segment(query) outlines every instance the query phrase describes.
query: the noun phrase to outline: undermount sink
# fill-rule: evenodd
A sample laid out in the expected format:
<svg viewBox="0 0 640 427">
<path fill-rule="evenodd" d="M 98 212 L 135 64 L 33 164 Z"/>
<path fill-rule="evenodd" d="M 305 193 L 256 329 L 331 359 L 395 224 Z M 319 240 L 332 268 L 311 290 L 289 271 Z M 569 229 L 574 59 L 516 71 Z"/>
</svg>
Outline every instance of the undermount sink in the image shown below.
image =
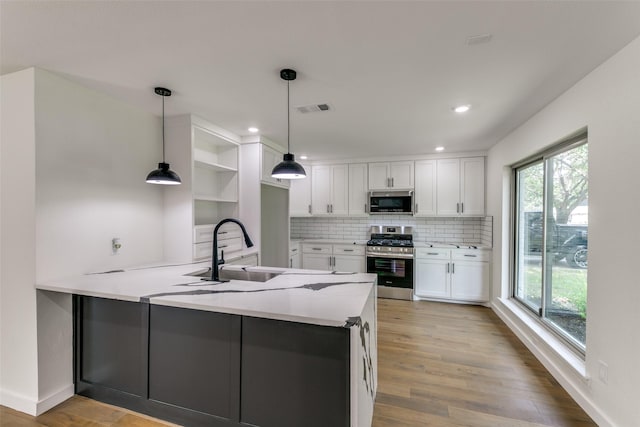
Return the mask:
<svg viewBox="0 0 640 427">
<path fill-rule="evenodd" d="M 236 270 L 221 268 L 219 271 L 219 278 L 225 281 L 234 280 L 238 280 L 258 282 L 265 282 L 283 273 L 280 271 L 254 270 Z M 207 279 L 211 278 L 211 269 L 206 269 L 187 274 L 187 276 L 201 277 Z"/>
</svg>

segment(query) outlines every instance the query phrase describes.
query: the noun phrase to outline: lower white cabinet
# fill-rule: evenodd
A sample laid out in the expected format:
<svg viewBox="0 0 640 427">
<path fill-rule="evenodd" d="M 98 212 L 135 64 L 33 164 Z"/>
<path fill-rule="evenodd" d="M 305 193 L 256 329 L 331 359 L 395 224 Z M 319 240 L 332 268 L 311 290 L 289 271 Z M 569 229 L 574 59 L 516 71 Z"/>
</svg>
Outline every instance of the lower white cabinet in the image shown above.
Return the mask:
<svg viewBox="0 0 640 427">
<path fill-rule="evenodd" d="M 447 299 L 459 301 L 484 302 L 489 301 L 490 271 L 490 250 L 462 249 L 418 248 L 416 252 L 415 267 L 415 293 L 417 297 L 440 299 Z"/>
<path fill-rule="evenodd" d="M 343 244 L 326 244 L 302 243 L 302 264 L 304 269 L 310 269 L 361 273 L 366 272 L 366 267 L 365 248 L 363 245 Z"/>
<path fill-rule="evenodd" d="M 302 265 L 301 262 L 301 258 L 300 243 L 296 242 L 290 242 L 289 251 L 289 268 L 300 269 Z"/>
</svg>

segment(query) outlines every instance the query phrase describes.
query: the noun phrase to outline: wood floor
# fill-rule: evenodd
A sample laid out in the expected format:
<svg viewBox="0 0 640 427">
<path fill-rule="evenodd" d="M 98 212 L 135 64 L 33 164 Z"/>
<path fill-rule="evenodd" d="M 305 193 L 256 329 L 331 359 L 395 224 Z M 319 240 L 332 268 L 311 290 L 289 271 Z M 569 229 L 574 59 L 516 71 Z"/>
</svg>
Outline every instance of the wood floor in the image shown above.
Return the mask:
<svg viewBox="0 0 640 427">
<path fill-rule="evenodd" d="M 379 384 L 374 416 L 373 427 L 406 427 L 410 426 L 527 427 L 540 426 L 567 427 L 596 426 L 542 366 L 490 309 L 482 307 L 450 304 L 379 299 L 378 312 Z M 0 426 L 116 426 L 149 427 L 172 425 L 139 414 L 77 396 L 36 418 L 0 406 Z"/>
</svg>

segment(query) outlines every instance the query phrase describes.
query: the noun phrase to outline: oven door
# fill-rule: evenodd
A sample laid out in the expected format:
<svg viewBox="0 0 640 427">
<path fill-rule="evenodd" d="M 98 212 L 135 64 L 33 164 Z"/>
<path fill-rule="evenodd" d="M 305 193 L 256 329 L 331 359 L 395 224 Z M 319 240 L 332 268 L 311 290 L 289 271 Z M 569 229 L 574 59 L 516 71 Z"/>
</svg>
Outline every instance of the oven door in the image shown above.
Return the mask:
<svg viewBox="0 0 640 427">
<path fill-rule="evenodd" d="M 367 256 L 367 272 L 377 274 L 378 278 L 378 296 L 385 298 L 412 299 L 414 278 L 413 273 L 413 257 L 402 257 L 391 255 L 383 255 L 377 254 Z"/>
</svg>

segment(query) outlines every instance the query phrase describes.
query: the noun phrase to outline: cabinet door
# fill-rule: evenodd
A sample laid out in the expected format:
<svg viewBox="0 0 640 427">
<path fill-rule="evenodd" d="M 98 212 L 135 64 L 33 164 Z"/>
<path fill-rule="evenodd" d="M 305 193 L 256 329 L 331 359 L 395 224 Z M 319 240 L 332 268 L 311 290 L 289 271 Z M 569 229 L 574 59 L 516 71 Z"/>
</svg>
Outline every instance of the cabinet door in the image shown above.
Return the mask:
<svg viewBox="0 0 640 427">
<path fill-rule="evenodd" d="M 307 178 L 301 179 L 291 180 L 289 194 L 289 202 L 290 216 L 309 216 L 311 213 L 311 202 L 312 186 L 311 188 L 312 175 L 310 166 L 303 165 L 307 174 Z"/>
<path fill-rule="evenodd" d="M 282 154 L 276 151 L 265 145 L 261 145 L 262 151 L 262 168 L 261 179 L 263 182 L 287 188 L 289 187 L 289 180 L 278 179 L 271 176 L 271 172 L 276 165 L 282 161 Z"/>
<path fill-rule="evenodd" d="M 303 259 L 302 261 L 304 269 L 321 270 L 331 270 L 331 255 L 315 254 L 311 254 L 303 253 Z"/>
<path fill-rule="evenodd" d="M 367 164 L 349 164 L 349 206 L 348 210 L 349 215 L 366 215 L 368 211 L 367 188 L 368 190 L 368 173 Z"/>
<path fill-rule="evenodd" d="M 333 266 L 333 270 L 343 272 L 353 272 L 362 273 L 366 272 L 366 261 L 365 256 L 356 256 L 334 255 L 334 259 L 335 265 Z"/>
<path fill-rule="evenodd" d="M 476 158 L 466 158 L 460 160 L 461 184 L 460 190 L 461 212 L 464 215 L 485 215 L 485 186 L 484 157 L 478 157 Z"/>
<path fill-rule="evenodd" d="M 348 200 L 349 192 L 349 180 L 348 165 L 336 165 L 331 167 L 331 190 L 330 213 L 336 215 L 348 215 L 349 198 Z"/>
<path fill-rule="evenodd" d="M 408 162 L 394 162 L 390 163 L 390 170 L 391 184 L 392 188 L 397 189 L 409 189 L 414 188 L 414 163 L 410 161 Z"/>
<path fill-rule="evenodd" d="M 295 253 L 295 254 L 290 255 L 290 268 L 299 269 L 301 268 L 300 255 L 299 253 Z"/>
<path fill-rule="evenodd" d="M 457 300 L 480 301 L 489 301 L 489 262 L 466 262 L 454 261 L 452 266 L 451 283 L 451 297 Z"/>
<path fill-rule="evenodd" d="M 314 215 L 323 214 L 329 214 L 329 206 L 331 202 L 331 189 L 332 181 L 331 183 L 332 174 L 331 167 L 323 165 L 321 166 L 312 166 L 312 179 L 311 183 L 312 189 L 311 196 L 312 194 L 312 212 Z"/>
<path fill-rule="evenodd" d="M 416 259 L 415 294 L 422 297 L 441 298 L 450 298 L 450 274 L 448 271 L 450 263 L 447 261 L 428 259 Z"/>
<path fill-rule="evenodd" d="M 414 197 L 415 205 L 414 215 L 419 216 L 436 215 L 436 162 L 432 160 L 427 161 L 417 161 L 415 164 L 415 193 Z"/>
<path fill-rule="evenodd" d="M 369 189 L 372 190 L 386 189 L 389 188 L 389 164 L 385 162 L 386 163 L 368 163 L 368 175 Z"/>
<path fill-rule="evenodd" d="M 437 215 L 459 215 L 460 191 L 460 164 L 459 159 L 443 159 L 437 160 L 436 171 L 437 204 Z"/>
</svg>

